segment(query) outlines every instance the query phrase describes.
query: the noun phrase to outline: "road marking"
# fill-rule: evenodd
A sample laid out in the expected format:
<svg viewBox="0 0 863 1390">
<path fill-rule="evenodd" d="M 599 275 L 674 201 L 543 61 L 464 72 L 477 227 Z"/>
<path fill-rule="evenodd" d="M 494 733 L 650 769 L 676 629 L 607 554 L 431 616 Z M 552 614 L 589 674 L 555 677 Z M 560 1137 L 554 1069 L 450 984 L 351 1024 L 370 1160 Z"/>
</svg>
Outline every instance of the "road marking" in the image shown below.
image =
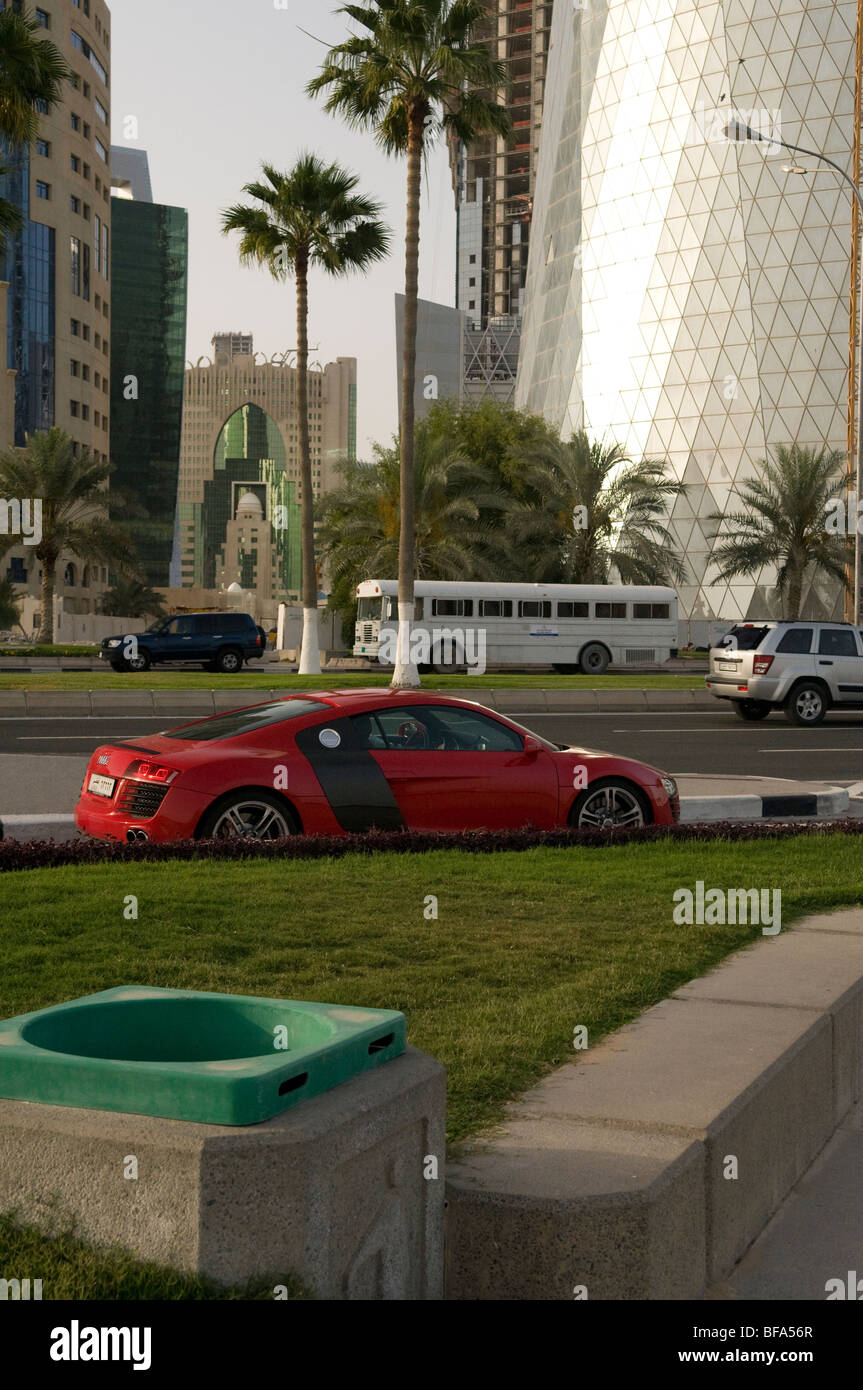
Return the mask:
<svg viewBox="0 0 863 1390">
<path fill-rule="evenodd" d="M 863 749 L 859 748 L 851 748 L 846 746 L 832 748 L 802 749 L 798 747 L 792 748 L 763 748 L 759 750 L 762 753 L 771 753 L 786 754 L 790 752 L 805 754 L 807 753 L 820 754 L 828 752 L 832 753 L 847 752 L 863 753 Z"/>
</svg>

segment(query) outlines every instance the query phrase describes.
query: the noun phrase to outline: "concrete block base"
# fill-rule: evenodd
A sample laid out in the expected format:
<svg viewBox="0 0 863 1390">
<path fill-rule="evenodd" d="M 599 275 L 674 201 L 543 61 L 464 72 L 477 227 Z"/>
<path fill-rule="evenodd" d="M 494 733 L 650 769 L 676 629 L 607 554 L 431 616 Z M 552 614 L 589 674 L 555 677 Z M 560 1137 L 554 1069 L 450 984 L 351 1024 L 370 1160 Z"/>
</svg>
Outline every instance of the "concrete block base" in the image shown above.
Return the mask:
<svg viewBox="0 0 863 1390">
<path fill-rule="evenodd" d="M 435 1060 L 410 1047 L 404 1055 L 262 1124 L 237 1128 L 0 1100 L 0 1210 L 15 1210 L 20 1220 L 49 1229 L 73 1222 L 78 1236 L 97 1245 L 118 1245 L 147 1260 L 206 1275 L 223 1284 L 242 1284 L 249 1278 L 294 1273 L 317 1297 L 333 1300 L 421 1300 L 442 1298 L 445 1129 L 445 1071 Z M 427 1177 L 434 1157 L 440 1177 Z"/>
</svg>

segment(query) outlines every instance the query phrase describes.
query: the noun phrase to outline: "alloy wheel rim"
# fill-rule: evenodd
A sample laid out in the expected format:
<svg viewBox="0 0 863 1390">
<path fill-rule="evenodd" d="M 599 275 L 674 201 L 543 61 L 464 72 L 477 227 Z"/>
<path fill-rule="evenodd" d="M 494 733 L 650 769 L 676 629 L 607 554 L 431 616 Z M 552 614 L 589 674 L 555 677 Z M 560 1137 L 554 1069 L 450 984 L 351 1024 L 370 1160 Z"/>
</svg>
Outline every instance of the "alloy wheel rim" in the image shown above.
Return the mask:
<svg viewBox="0 0 863 1390">
<path fill-rule="evenodd" d="M 820 697 L 814 692 L 806 691 L 799 696 L 797 702 L 797 709 L 799 714 L 802 719 L 809 721 L 819 716 L 821 711 L 822 705 Z"/>
<path fill-rule="evenodd" d="M 223 811 L 213 830 L 213 839 L 242 839 L 262 842 L 287 838 L 290 834 L 290 828 L 284 815 L 269 803 L 251 800 L 233 804 Z"/>
<path fill-rule="evenodd" d="M 636 828 L 645 825 L 644 812 L 636 796 L 625 787 L 611 786 L 598 789 L 584 804 L 579 814 L 578 823 L 579 828 Z"/>
</svg>

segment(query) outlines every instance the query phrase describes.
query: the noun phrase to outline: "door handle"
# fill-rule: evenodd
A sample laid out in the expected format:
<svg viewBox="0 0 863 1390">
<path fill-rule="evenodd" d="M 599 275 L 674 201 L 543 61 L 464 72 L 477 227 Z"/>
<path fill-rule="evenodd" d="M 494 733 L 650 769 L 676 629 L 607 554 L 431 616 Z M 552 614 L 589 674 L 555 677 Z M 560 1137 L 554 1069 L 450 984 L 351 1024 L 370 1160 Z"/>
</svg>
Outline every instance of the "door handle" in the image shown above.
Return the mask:
<svg viewBox="0 0 863 1390">
<path fill-rule="evenodd" d="M 818 664 L 823 665 L 830 665 L 834 664 L 832 660 L 819 660 Z"/>
</svg>

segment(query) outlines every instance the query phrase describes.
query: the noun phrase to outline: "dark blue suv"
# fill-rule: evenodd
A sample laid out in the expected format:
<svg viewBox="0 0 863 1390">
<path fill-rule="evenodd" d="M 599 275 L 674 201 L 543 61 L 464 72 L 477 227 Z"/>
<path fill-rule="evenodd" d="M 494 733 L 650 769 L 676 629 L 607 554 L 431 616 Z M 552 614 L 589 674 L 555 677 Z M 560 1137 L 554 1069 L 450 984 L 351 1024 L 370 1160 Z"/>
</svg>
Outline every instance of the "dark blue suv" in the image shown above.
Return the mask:
<svg viewBox="0 0 863 1390">
<path fill-rule="evenodd" d="M 143 633 L 114 636 L 103 639 L 99 658 L 108 662 L 115 671 L 145 672 L 153 665 L 177 662 L 200 663 L 206 670 L 229 674 L 240 672 L 244 662 L 263 657 L 266 646 L 266 636 L 249 614 L 211 612 L 183 614 L 157 620 Z"/>
</svg>

